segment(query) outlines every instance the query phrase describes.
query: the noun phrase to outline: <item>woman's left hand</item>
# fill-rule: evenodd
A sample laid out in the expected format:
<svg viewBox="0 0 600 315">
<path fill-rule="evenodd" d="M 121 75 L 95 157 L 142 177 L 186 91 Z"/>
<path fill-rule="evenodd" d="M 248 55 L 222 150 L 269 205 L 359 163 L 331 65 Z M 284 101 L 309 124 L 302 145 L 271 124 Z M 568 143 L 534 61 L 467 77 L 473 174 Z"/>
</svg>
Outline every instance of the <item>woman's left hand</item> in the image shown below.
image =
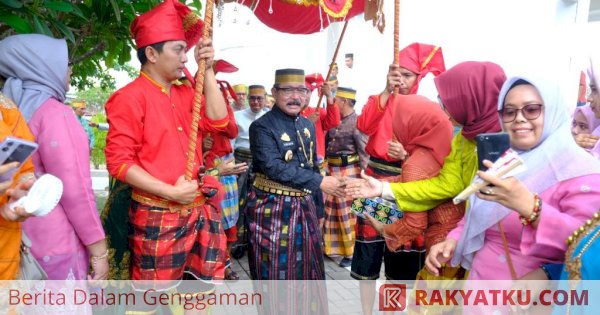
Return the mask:
<svg viewBox="0 0 600 315">
<path fill-rule="evenodd" d="M 525 217 L 529 217 L 533 210 L 535 199 L 534 194 L 528 190 L 526 186 L 520 181 L 513 177 L 506 178 L 504 179 L 491 174 L 488 174 L 482 171 L 478 171 L 477 174 L 481 179 L 491 184 L 482 188 L 477 193 L 477 197 L 483 200 L 497 202 Z M 491 167 L 493 163 L 485 159 L 483 163 L 487 168 Z"/>
<path fill-rule="evenodd" d="M 384 228 L 384 224 L 381 222 L 377 220 L 367 213 L 363 212 L 364 217 L 366 218 L 365 222 L 366 222 L 370 225 L 377 231 L 379 235 L 383 235 Z"/>
</svg>

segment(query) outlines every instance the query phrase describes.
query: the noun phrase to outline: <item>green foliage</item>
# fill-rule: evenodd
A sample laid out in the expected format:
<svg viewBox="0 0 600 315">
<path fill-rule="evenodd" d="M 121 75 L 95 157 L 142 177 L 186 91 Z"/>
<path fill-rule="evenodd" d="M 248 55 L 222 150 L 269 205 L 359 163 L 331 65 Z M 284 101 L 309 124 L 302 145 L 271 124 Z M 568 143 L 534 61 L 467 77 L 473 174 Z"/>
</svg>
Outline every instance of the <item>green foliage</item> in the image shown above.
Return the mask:
<svg viewBox="0 0 600 315">
<path fill-rule="evenodd" d="M 40 33 L 59 38 L 66 38 L 69 48 L 69 59 L 73 66 L 72 84 L 79 89 L 83 89 L 98 85 L 105 89 L 115 89 L 115 79 L 107 73 L 105 69 L 125 67 L 130 59 L 135 46 L 130 34 L 129 27 L 136 16 L 147 11 L 162 1 L 160 0 L 68 0 L 60 1 L 38 0 L 0 0 L 0 40 L 10 35 L 26 33 Z M 201 8 L 200 0 L 186 1 L 191 4 L 191 8 L 198 13 Z"/>
<path fill-rule="evenodd" d="M 106 163 L 105 155 L 105 151 L 107 131 L 99 130 L 96 128 L 92 129 L 95 141 L 94 146 L 92 150 L 90 159 L 97 170 L 99 165 L 105 165 Z M 92 122 L 102 123 L 107 123 L 106 115 L 103 113 L 99 113 L 92 117 Z"/>
<path fill-rule="evenodd" d="M 104 89 L 100 87 L 93 87 L 88 89 L 79 91 L 76 96 L 76 100 L 85 100 L 87 105 L 87 112 L 93 114 L 91 121 L 99 123 L 106 123 L 107 121 L 104 109 L 105 103 L 113 92 L 113 90 Z M 94 135 L 95 142 L 91 154 L 91 161 L 97 169 L 101 165 L 105 165 L 106 163 L 104 150 L 105 151 L 107 131 L 103 131 L 92 127 L 92 131 Z"/>
<path fill-rule="evenodd" d="M 82 90 L 78 90 L 75 99 L 78 100 L 85 100 L 87 105 L 87 112 L 93 114 L 100 113 L 104 113 L 104 106 L 106 102 L 110 96 L 114 91 L 114 89 L 105 89 L 101 87 L 93 87 L 86 89 Z"/>
</svg>

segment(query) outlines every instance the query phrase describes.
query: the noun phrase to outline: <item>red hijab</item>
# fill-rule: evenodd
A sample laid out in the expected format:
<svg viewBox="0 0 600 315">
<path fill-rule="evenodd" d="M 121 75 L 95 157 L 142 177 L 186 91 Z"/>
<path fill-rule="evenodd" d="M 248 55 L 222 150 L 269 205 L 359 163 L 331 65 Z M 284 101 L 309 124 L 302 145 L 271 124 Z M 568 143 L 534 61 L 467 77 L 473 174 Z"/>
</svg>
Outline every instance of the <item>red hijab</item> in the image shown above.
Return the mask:
<svg viewBox="0 0 600 315">
<path fill-rule="evenodd" d="M 394 109 L 392 126 L 393 132 L 397 140 L 403 145 L 405 150 L 411 155 L 415 149 L 421 147 L 429 149 L 439 165 L 442 165 L 445 158 L 450 152 L 451 148 L 451 141 L 453 133 L 453 127 L 448 117 L 443 111 L 438 104 L 422 96 L 416 95 L 396 95 L 392 100 Z"/>
<path fill-rule="evenodd" d="M 434 79 L 441 101 L 448 112 L 462 127 L 462 133 L 465 138 L 473 140 L 478 134 L 502 131 L 497 111 L 497 103 L 500 90 L 506 78 L 504 71 L 499 65 L 489 62 L 478 62 L 471 61 L 458 64 Z"/>
</svg>

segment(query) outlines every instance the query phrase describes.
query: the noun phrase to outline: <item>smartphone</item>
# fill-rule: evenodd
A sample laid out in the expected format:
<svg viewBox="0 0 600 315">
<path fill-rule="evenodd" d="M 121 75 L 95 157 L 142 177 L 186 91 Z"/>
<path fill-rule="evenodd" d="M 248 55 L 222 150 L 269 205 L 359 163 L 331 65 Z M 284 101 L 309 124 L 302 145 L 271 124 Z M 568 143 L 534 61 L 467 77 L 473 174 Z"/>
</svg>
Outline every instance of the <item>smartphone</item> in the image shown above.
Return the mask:
<svg viewBox="0 0 600 315">
<path fill-rule="evenodd" d="M 0 165 L 8 164 L 14 162 L 18 162 L 22 164 L 24 162 L 37 150 L 38 146 L 36 143 L 30 141 L 8 136 L 10 137 L 6 137 L 2 143 L 0 143 Z M 0 183 L 11 179 L 18 170 L 18 167 L 9 171 L 4 174 L 0 174 Z"/>
<path fill-rule="evenodd" d="M 510 148 L 510 144 L 509 135 L 506 133 L 485 133 L 479 135 L 475 137 L 476 141 L 479 170 L 485 170 L 488 168 L 483 165 L 483 160 L 488 160 L 494 162 L 505 152 Z"/>
</svg>

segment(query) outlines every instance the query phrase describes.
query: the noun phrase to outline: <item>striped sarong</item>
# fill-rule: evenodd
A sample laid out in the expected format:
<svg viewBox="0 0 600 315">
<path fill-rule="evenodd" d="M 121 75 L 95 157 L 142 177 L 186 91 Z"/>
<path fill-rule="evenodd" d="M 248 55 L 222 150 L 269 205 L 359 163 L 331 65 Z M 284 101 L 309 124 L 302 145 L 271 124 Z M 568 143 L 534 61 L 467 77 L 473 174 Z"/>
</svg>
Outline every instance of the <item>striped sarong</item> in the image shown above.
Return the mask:
<svg viewBox="0 0 600 315">
<path fill-rule="evenodd" d="M 352 201 L 351 199 L 342 198 L 326 195 L 325 208 L 325 217 L 323 229 L 324 247 L 324 254 L 330 256 L 336 256 L 351 257 L 353 254 L 355 238 L 355 231 L 356 217 L 350 209 Z M 358 178 L 361 170 L 360 163 L 357 163 L 345 166 L 333 166 L 329 164 L 328 169 L 331 176 Z"/>
<path fill-rule="evenodd" d="M 223 186 L 226 193 L 221 203 L 221 218 L 224 230 L 226 230 L 236 226 L 239 216 L 239 209 L 238 205 L 239 200 L 237 179 L 236 175 L 229 175 L 225 176 L 219 176 L 219 181 Z M 232 152 L 222 157 L 215 158 L 215 165 L 218 165 L 233 157 Z"/>
<path fill-rule="evenodd" d="M 247 216 L 249 231 L 249 264 L 252 280 L 325 280 L 323 253 L 321 242 L 322 236 L 317 219 L 315 205 L 311 196 L 295 197 L 267 193 L 252 187 L 248 201 L 247 210 Z"/>
</svg>

